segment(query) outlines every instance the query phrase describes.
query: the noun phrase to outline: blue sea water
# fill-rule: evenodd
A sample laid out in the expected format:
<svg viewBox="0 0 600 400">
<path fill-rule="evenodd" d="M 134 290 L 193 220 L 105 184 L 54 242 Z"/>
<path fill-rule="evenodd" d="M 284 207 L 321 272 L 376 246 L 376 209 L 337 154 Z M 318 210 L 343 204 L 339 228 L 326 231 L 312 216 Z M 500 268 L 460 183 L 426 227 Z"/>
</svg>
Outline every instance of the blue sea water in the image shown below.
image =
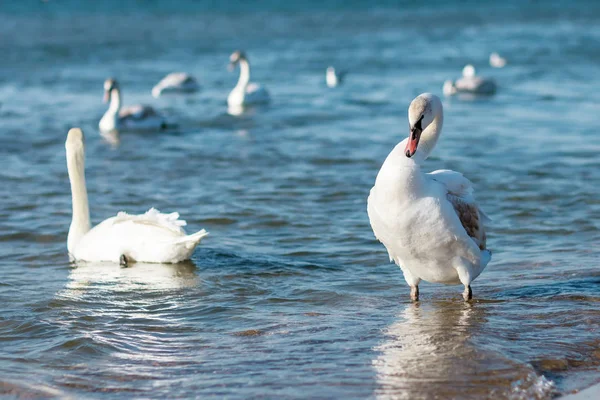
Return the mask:
<svg viewBox="0 0 600 400">
<path fill-rule="evenodd" d="M 600 140 L 597 133 L 600 110 L 600 3 L 589 1 L 505 1 L 351 2 L 86 1 L 0 2 L 0 394 L 13 398 L 362 398 L 407 399 L 473 398 L 546 399 L 600 381 Z M 387 153 L 407 135 L 406 109 L 413 97 L 426 90 L 440 95 L 443 81 L 457 77 L 465 63 L 473 63 L 480 74 L 494 78 L 500 88 L 495 96 L 476 99 L 444 98 L 444 134 L 425 169 L 449 168 L 462 172 L 474 182 L 478 201 L 493 220 L 488 241 L 493 260 L 473 285 L 475 302 L 463 304 L 459 287 L 422 283 L 420 303 L 412 304 L 400 269 L 389 262 L 384 247 L 374 239 L 366 212 L 366 198 Z M 86 131 L 88 191 L 94 224 L 122 210 L 138 214 L 153 206 L 165 212 L 179 211 L 191 231 L 206 228 L 210 233 L 188 263 L 177 265 L 71 265 L 65 248 L 72 207 L 63 147 L 67 130 L 76 125 Z M 110 143 L 96 129 L 104 110 L 102 84 L 108 76 L 118 77 L 126 104 L 149 103 L 179 125 L 163 133 L 124 133 Z M 272 105 L 237 116 L 227 114 L 226 99 L 238 76 L 226 70 L 230 52 L 244 48 L 251 60 L 253 79 L 271 90 Z M 165 73 L 182 70 L 195 75 L 204 87 L 197 95 L 151 98 L 150 89 Z M 349 71 L 345 85 L 330 91 L 324 84 L 324 70 L 330 64 Z M 504 69 L 489 68 L 488 57 L 493 50 L 509 59 Z"/>
</svg>

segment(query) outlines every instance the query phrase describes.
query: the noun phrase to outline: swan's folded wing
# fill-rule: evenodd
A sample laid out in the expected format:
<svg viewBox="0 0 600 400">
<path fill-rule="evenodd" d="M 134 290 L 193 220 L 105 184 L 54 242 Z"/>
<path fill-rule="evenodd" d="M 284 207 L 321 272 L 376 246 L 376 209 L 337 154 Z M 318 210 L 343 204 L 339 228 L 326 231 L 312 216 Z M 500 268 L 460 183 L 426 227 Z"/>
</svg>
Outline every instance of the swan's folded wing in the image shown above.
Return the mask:
<svg viewBox="0 0 600 400">
<path fill-rule="evenodd" d="M 197 85 L 196 80 L 190 75 L 186 73 L 182 72 L 175 72 L 167 75 L 158 83 L 157 87 L 164 88 L 173 87 L 188 86 Z"/>
<path fill-rule="evenodd" d="M 160 83 L 164 86 L 176 86 L 194 80 L 188 74 L 180 72 L 174 72 L 176 73 L 171 73 L 166 76 L 162 79 Z"/>
<path fill-rule="evenodd" d="M 186 225 L 186 220 L 179 220 L 179 214 L 175 212 L 169 214 L 165 214 L 151 207 L 145 214 L 131 215 L 124 212 L 120 212 L 112 220 L 112 224 L 114 225 L 127 222 L 132 222 L 136 224 L 150 225 L 168 230 L 178 234 L 186 234 L 182 227 Z"/>
<path fill-rule="evenodd" d="M 400 262 L 389 245 L 395 241 L 395 234 L 389 228 L 376 205 L 375 194 L 373 187 L 367 200 L 367 211 L 369 219 L 375 238 L 383 244 L 388 252 L 390 262 Z"/>
<path fill-rule="evenodd" d="M 463 227 L 467 233 L 475 242 L 481 250 L 486 249 L 486 237 L 484 221 L 490 221 L 488 217 L 480 209 L 477 204 L 473 195 L 473 186 L 471 182 L 460 173 L 449 170 L 438 170 L 428 174 L 432 179 L 445 186 L 447 190 L 447 199 L 452 205 Z"/>
<path fill-rule="evenodd" d="M 121 109 L 119 113 L 119 117 L 123 120 L 128 119 L 137 120 L 141 120 L 158 115 L 152 107 L 143 105 L 135 105 L 133 106 L 125 107 Z"/>
</svg>

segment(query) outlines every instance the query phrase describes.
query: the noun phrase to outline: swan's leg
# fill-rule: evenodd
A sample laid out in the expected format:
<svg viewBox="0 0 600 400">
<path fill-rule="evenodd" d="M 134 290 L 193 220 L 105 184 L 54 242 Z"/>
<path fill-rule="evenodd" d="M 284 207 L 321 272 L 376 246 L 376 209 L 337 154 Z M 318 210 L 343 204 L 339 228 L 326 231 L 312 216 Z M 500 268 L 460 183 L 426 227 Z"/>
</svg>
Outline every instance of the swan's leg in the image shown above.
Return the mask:
<svg viewBox="0 0 600 400">
<path fill-rule="evenodd" d="M 464 285 L 465 289 L 463 295 L 464 301 L 470 301 L 472 298 L 472 291 L 470 285 L 472 281 L 471 274 L 468 268 L 463 265 L 459 265 L 461 266 L 456 267 L 457 273 L 458 273 L 460 282 Z"/>
<path fill-rule="evenodd" d="M 463 297 L 465 301 L 470 301 L 472 298 L 472 291 L 470 285 L 466 285 L 463 293 Z"/>
<path fill-rule="evenodd" d="M 419 299 L 419 291 L 418 284 L 420 283 L 421 279 L 412 275 L 408 269 L 404 268 L 400 265 L 401 270 L 402 269 L 404 276 L 405 280 L 410 287 L 411 289 L 410 295 L 412 301 L 418 301 Z"/>
<path fill-rule="evenodd" d="M 411 291 L 410 293 L 411 299 L 413 302 L 417 302 L 419 299 L 419 290 L 418 285 L 411 285 Z"/>
<path fill-rule="evenodd" d="M 123 253 L 120 257 L 119 262 L 122 267 L 128 267 L 128 260 L 127 258 Z"/>
</svg>

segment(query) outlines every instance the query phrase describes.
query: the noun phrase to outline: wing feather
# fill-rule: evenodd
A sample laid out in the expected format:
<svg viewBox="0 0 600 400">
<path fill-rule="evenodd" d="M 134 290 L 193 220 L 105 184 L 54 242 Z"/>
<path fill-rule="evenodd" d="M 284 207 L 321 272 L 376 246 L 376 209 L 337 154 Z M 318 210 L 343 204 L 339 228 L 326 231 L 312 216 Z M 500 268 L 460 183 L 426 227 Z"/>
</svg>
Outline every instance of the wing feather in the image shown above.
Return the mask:
<svg viewBox="0 0 600 400">
<path fill-rule="evenodd" d="M 484 221 L 490 221 L 489 217 L 480 209 L 473 195 L 473 186 L 471 182 L 460 173 L 449 170 L 437 170 L 428 174 L 432 179 L 445 186 L 447 193 L 446 197 L 453 207 L 462 225 L 466 232 L 474 241 L 481 250 L 486 249 L 486 235 Z"/>
<path fill-rule="evenodd" d="M 119 117 L 123 120 L 129 119 L 134 120 L 143 120 L 147 118 L 156 116 L 158 115 L 152 107 L 143 105 L 135 105 L 122 108 L 119 113 Z"/>
<path fill-rule="evenodd" d="M 116 217 L 112 220 L 112 224 L 114 225 L 127 222 L 132 222 L 136 224 L 140 224 L 154 226 L 168 230 L 178 234 L 185 234 L 185 233 L 182 227 L 187 225 L 186 220 L 179 220 L 179 213 L 175 212 L 168 214 L 164 214 L 154 208 L 152 208 L 145 213 L 137 215 L 132 215 L 125 212 L 119 212 Z"/>
</svg>

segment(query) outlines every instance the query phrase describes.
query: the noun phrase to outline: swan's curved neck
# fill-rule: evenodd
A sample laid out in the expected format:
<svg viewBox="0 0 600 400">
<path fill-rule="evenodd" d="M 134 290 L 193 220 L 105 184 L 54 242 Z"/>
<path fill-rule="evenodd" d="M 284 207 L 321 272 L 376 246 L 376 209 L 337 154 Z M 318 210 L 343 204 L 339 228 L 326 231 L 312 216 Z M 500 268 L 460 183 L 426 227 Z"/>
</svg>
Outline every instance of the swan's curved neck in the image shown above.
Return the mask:
<svg viewBox="0 0 600 400">
<path fill-rule="evenodd" d="M 110 102 L 108 111 L 112 114 L 113 114 L 117 115 L 121 107 L 121 97 L 120 90 L 117 88 L 113 88 L 110 93 Z"/>
<path fill-rule="evenodd" d="M 413 157 L 412 157 L 417 164 L 422 162 L 427 159 L 436 145 L 442 131 L 443 121 L 443 112 L 439 109 L 435 114 L 435 115 L 433 120 L 422 133 L 419 141 L 418 148 Z"/>
<path fill-rule="evenodd" d="M 67 149 L 67 166 L 71 186 L 72 198 L 72 208 L 73 214 L 68 236 L 68 251 L 72 255 L 75 247 L 81 238 L 91 229 L 87 191 L 86 187 L 84 165 L 84 151 L 83 146 Z"/>
<path fill-rule="evenodd" d="M 248 61 L 244 59 L 243 59 L 239 61 L 240 73 L 237 85 L 236 85 L 235 89 L 245 91 L 246 88 L 250 80 L 250 67 Z"/>
</svg>

